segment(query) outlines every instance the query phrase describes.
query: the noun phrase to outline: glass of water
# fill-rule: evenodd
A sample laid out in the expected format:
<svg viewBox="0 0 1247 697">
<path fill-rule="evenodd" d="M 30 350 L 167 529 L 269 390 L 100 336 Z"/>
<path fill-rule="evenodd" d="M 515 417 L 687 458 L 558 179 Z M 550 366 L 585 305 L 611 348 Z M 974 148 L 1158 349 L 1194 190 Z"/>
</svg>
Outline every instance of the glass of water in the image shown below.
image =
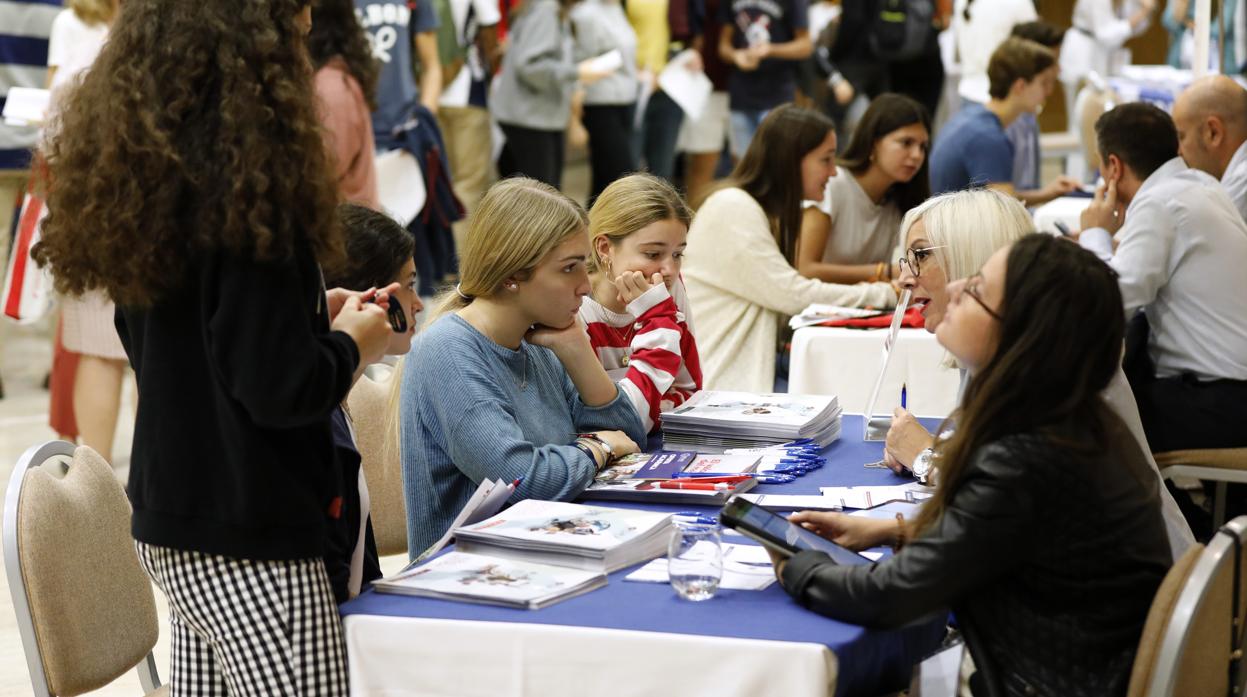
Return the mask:
<svg viewBox="0 0 1247 697">
<path fill-rule="evenodd" d="M 676 516 L 673 520 L 674 529 L 669 546 L 669 577 L 671 585 L 682 598 L 694 601 L 700 601 L 712 598 L 717 590 L 722 576 L 723 564 L 720 530 L 718 523 L 712 520 L 683 518 Z"/>
</svg>

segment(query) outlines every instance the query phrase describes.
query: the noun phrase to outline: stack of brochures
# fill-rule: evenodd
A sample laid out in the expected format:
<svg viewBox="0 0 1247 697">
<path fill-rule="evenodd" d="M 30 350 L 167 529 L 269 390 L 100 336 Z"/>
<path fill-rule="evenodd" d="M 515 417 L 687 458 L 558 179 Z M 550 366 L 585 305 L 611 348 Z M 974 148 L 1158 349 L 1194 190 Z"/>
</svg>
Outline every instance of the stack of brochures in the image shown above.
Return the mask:
<svg viewBox="0 0 1247 697">
<path fill-rule="evenodd" d="M 538 609 L 606 585 L 607 579 L 604 573 L 472 554 L 455 551 L 432 559 L 418 567 L 374 583 L 374 587 L 380 592 L 430 597 L 527 609 Z"/>
<path fill-rule="evenodd" d="M 847 307 L 821 304 L 810 304 L 801 313 L 790 318 L 789 327 L 794 330 L 805 327 L 821 325 L 826 322 L 843 319 L 855 319 L 876 316 L 880 314 L 878 310 Z"/>
<path fill-rule="evenodd" d="M 458 528 L 454 531 L 457 551 L 610 573 L 624 567 L 654 558 L 666 552 L 671 532 L 670 514 L 590 506 L 561 502 L 524 500 L 499 514 L 478 523 Z"/>
<path fill-rule="evenodd" d="M 825 446 L 839 437 L 841 424 L 841 409 L 835 396 L 708 391 L 700 391 L 676 410 L 662 414 L 662 429 L 665 448 L 669 450 L 690 450 L 700 452 L 722 452 L 727 449 L 783 444 L 798 439 L 808 439 L 819 446 Z"/>
<path fill-rule="evenodd" d="M 691 475 L 742 475 L 755 472 L 762 458 L 760 454 L 699 454 L 692 451 L 663 451 L 630 455 L 602 470 L 581 497 L 585 499 L 614 500 L 710 505 L 722 505 L 731 495 L 748 491 L 756 485 L 756 480 L 748 477 L 704 477 Z"/>
</svg>

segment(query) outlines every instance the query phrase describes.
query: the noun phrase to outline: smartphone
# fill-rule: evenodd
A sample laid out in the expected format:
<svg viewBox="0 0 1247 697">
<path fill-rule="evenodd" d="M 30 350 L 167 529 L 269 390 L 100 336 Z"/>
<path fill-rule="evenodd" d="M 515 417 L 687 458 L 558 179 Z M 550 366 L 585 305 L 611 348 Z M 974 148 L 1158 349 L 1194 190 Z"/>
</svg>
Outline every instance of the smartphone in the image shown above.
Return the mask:
<svg viewBox="0 0 1247 697">
<path fill-rule="evenodd" d="M 836 564 L 849 565 L 872 564 L 871 560 L 820 536 L 790 521 L 769 509 L 754 504 L 740 497 L 732 497 L 720 512 L 720 522 L 725 526 L 735 529 L 766 547 L 786 557 L 791 557 L 799 552 L 808 550 L 825 552 Z"/>
<path fill-rule="evenodd" d="M 402 307 L 400 302 L 392 295 L 390 295 L 387 310 L 387 318 L 392 330 L 396 333 L 403 333 L 407 331 L 408 327 L 406 318 L 406 314 Z M 375 295 L 366 301 L 368 303 L 375 303 L 376 299 Z"/>
<path fill-rule="evenodd" d="M 1060 221 L 1054 221 L 1053 224 L 1056 229 L 1060 232 L 1062 236 L 1068 237 L 1071 235 L 1071 231 L 1067 225 Z"/>
</svg>

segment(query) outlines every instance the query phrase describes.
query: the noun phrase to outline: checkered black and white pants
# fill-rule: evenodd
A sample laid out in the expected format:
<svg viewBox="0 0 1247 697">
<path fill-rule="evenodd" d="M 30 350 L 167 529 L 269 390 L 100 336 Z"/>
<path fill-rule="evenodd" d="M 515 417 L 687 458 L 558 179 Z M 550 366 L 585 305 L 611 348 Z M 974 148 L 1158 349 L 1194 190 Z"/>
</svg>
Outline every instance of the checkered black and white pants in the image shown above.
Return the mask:
<svg viewBox="0 0 1247 697">
<path fill-rule="evenodd" d="M 245 560 L 135 543 L 141 564 L 170 601 L 172 640 L 171 686 L 174 697 L 196 695 L 231 697 L 283 695 L 345 696 L 348 692 L 343 636 L 337 608 L 322 560 L 266 561 Z"/>
</svg>

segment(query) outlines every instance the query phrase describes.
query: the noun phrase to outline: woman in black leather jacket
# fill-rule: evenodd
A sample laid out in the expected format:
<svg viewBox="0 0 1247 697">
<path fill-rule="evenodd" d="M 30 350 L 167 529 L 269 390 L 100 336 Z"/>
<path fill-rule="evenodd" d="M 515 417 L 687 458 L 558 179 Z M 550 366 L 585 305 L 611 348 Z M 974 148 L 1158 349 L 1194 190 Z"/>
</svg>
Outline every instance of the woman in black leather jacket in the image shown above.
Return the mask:
<svg viewBox="0 0 1247 697">
<path fill-rule="evenodd" d="M 936 337 L 973 374 L 956 415 L 957 431 L 936 445 L 937 489 L 913 523 L 884 530 L 839 514 L 799 513 L 792 520 L 854 549 L 890 542 L 904 543 L 895 556 L 871 566 L 837 566 L 822 552 L 802 552 L 776 567 L 783 587 L 802 605 L 833 618 L 871 627 L 895 627 L 935 613 L 954 611 L 978 670 L 970 682 L 975 695 L 1125 695 L 1135 651 L 1152 598 L 1172 561 L 1158 502 L 1158 482 L 1128 430 L 1099 397 L 1120 362 L 1124 323 L 1116 278 L 1108 267 L 1076 246 L 1045 235 L 1031 235 L 993 255 L 979 274 L 949 285 L 951 304 Z"/>
</svg>

